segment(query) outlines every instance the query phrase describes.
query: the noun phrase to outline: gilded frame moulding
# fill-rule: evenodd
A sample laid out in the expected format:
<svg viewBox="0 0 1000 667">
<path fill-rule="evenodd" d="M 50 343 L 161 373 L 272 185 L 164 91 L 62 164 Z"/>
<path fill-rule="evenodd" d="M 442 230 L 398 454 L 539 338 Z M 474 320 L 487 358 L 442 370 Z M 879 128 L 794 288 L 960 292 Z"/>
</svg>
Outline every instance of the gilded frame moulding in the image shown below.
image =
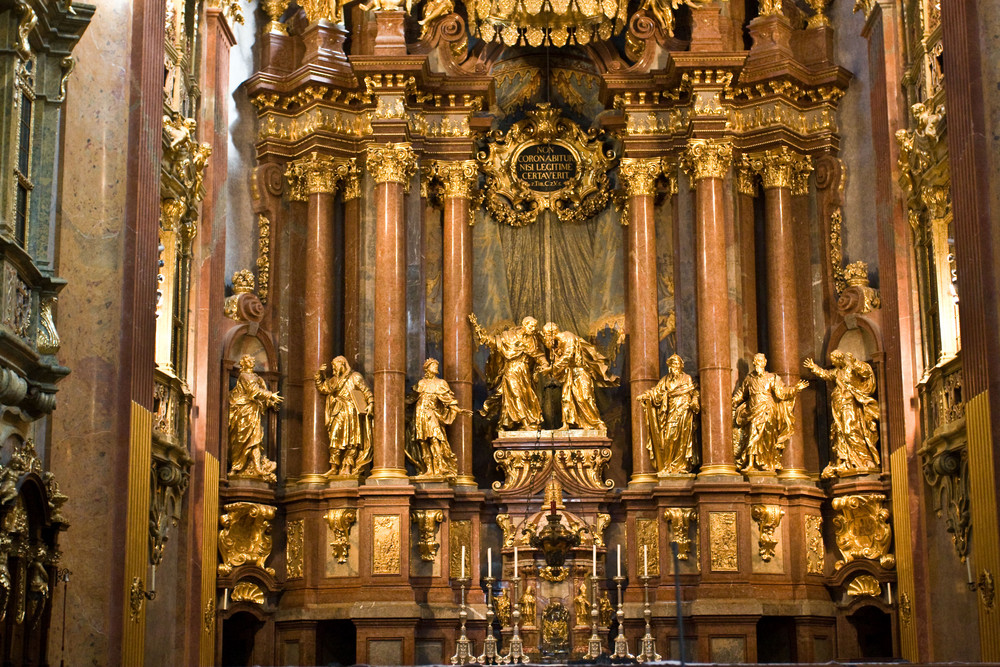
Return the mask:
<svg viewBox="0 0 1000 667">
<path fill-rule="evenodd" d="M 822 516 L 816 515 L 807 515 L 804 517 L 806 546 L 806 570 L 808 574 L 823 574 L 826 554 L 822 528 Z"/>
<path fill-rule="evenodd" d="M 462 568 L 461 557 L 462 547 L 465 546 L 465 571 L 468 576 L 472 571 L 472 520 L 451 520 L 449 524 L 449 577 L 456 580 L 460 578 Z"/>
<path fill-rule="evenodd" d="M 353 508 L 336 508 L 328 511 L 325 516 L 332 537 L 330 543 L 334 556 L 340 564 L 346 563 L 349 555 L 350 547 L 350 532 L 357 519 L 357 510 Z"/>
<path fill-rule="evenodd" d="M 272 546 L 271 523 L 275 516 L 276 508 L 268 505 L 246 502 L 237 502 L 223 505 L 224 512 L 219 518 L 220 528 L 218 536 L 218 547 L 222 560 L 218 567 L 218 574 L 225 575 L 231 573 L 235 567 L 249 563 L 273 576 L 275 572 L 273 568 L 266 567 L 265 562 L 270 555 Z"/>
<path fill-rule="evenodd" d="M 656 518 L 650 519 L 636 518 L 637 552 L 636 556 L 637 570 L 651 577 L 658 577 L 660 573 L 660 553 L 659 530 L 659 522 Z"/>
<path fill-rule="evenodd" d="M 256 261 L 256 265 L 258 270 L 257 283 L 257 294 L 262 304 L 266 304 L 269 296 L 270 272 L 270 230 L 271 226 L 269 218 L 263 214 L 258 214 L 258 253 Z"/>
<path fill-rule="evenodd" d="M 762 561 L 767 562 L 771 561 L 776 555 L 775 550 L 778 544 L 778 539 L 775 534 L 785 513 L 784 509 L 777 505 L 756 504 L 751 507 L 751 517 L 757 525 L 759 533 L 758 544 L 758 554 Z"/>
<path fill-rule="evenodd" d="M 304 569 L 304 520 L 294 520 L 288 522 L 286 530 L 286 573 L 288 579 L 302 578 Z"/>
<path fill-rule="evenodd" d="M 527 118 L 515 123 L 505 135 L 497 131 L 489 133 L 487 146 L 476 155 L 486 177 L 485 198 L 486 208 L 495 220 L 516 227 L 532 224 L 545 210 L 552 211 L 561 222 L 582 222 L 603 210 L 612 195 L 608 173 L 616 158 L 614 151 L 606 150 L 601 136 L 593 132 L 585 134 L 575 123 L 562 117 L 560 111 L 542 103 L 538 108 L 527 112 Z"/>
<path fill-rule="evenodd" d="M 884 494 L 860 494 L 837 497 L 832 500 L 832 509 L 839 514 L 832 519 L 835 532 L 837 545 L 842 555 L 842 559 L 837 561 L 834 566 L 838 571 L 845 564 L 857 559 L 877 560 L 885 569 L 892 569 L 895 565 L 895 556 L 889 553 L 892 545 L 892 530 L 888 523 L 890 511 L 882 505 L 886 498 Z"/>
</svg>

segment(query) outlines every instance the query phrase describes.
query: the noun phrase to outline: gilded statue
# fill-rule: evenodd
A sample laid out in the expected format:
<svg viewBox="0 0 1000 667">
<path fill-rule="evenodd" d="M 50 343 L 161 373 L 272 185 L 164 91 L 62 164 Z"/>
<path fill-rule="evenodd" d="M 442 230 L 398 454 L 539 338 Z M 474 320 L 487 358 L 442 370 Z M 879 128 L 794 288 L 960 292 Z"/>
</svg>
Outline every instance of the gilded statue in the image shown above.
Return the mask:
<svg viewBox="0 0 1000 667">
<path fill-rule="evenodd" d="M 415 404 L 413 420 L 413 438 L 406 446 L 406 456 L 417 467 L 418 477 L 441 477 L 453 480 L 457 474 L 457 461 L 448 441 L 444 426 L 452 423 L 461 412 L 472 413 L 458 407 L 457 400 L 447 382 L 438 376 L 439 366 L 437 359 L 427 359 L 423 365 L 424 377 L 415 385 L 408 401 Z"/>
<path fill-rule="evenodd" d="M 275 482 L 276 463 L 267 458 L 263 443 L 264 433 L 262 421 L 267 410 L 278 406 L 283 399 L 275 392 L 269 391 L 264 380 L 254 372 L 255 360 L 251 355 L 244 355 L 239 362 L 240 372 L 235 385 L 229 395 L 229 413 L 228 430 L 230 470 L 228 474 L 230 478 L 254 479 Z"/>
<path fill-rule="evenodd" d="M 506 588 L 504 587 L 494 599 L 494 605 L 497 619 L 502 627 L 507 627 L 511 625 L 511 602 Z"/>
<path fill-rule="evenodd" d="M 831 410 L 833 419 L 830 427 L 831 461 L 822 474 L 823 478 L 867 472 L 878 471 L 880 466 L 878 435 L 879 405 L 873 396 L 876 386 L 873 370 L 868 363 L 858 360 L 849 352 L 834 350 L 828 355 L 833 368 L 824 370 L 808 357 L 804 362 L 804 366 L 818 377 L 834 384 L 831 394 Z"/>
<path fill-rule="evenodd" d="M 660 474 L 670 474 L 689 473 L 696 462 L 693 445 L 694 415 L 700 412 L 699 392 L 690 375 L 683 372 L 684 364 L 680 356 L 673 354 L 667 360 L 668 373 L 654 387 L 639 395 L 638 399 L 642 407 L 649 430 L 649 439 L 646 446 L 655 468 Z"/>
<path fill-rule="evenodd" d="M 735 424 L 733 439 L 737 466 L 742 470 L 778 471 L 782 469 L 781 460 L 782 453 L 794 430 L 794 403 L 799 392 L 809 384 L 803 380 L 792 386 L 787 386 L 776 374 L 765 371 L 767 360 L 763 354 L 758 353 L 753 358 L 751 370 L 740 385 L 733 397 L 734 420 Z"/>
<path fill-rule="evenodd" d="M 606 426 L 598 411 L 594 387 L 599 386 L 614 386 L 618 380 L 617 376 L 610 375 L 608 359 L 590 343 L 570 331 L 560 331 L 556 323 L 548 322 L 542 327 L 542 339 L 551 356 L 550 367 L 544 371 L 556 382 L 562 385 L 561 409 L 562 423 L 558 430 L 567 430 L 571 425 L 582 429 L 606 431 Z"/>
<path fill-rule="evenodd" d="M 587 625 L 589 622 L 591 606 L 588 599 L 586 584 L 582 582 L 578 587 L 576 596 L 573 599 L 577 625 Z"/>
<path fill-rule="evenodd" d="M 611 604 L 608 593 L 606 590 L 599 599 L 599 621 L 601 626 L 608 628 L 610 627 L 614 616 L 614 610 Z"/>
<path fill-rule="evenodd" d="M 537 321 L 531 317 L 524 317 L 520 326 L 508 328 L 495 335 L 488 334 L 479 324 L 474 315 L 470 314 L 469 319 L 472 324 L 477 342 L 490 348 L 490 355 L 486 370 L 490 393 L 481 411 L 481 415 L 488 416 L 499 413 L 498 429 L 503 430 L 514 430 L 519 424 L 522 430 L 540 430 L 542 422 L 541 408 L 536 386 L 538 373 L 546 371 L 549 367 L 544 351 L 542 340 L 537 331 Z"/>
<path fill-rule="evenodd" d="M 329 476 L 350 477 L 357 478 L 372 459 L 371 413 L 373 397 L 362 376 L 351 369 L 345 357 L 339 355 L 331 363 L 329 371 L 325 363 L 314 375 L 316 387 L 320 394 L 326 396 L 325 413 L 325 423 L 330 441 L 330 465 Z"/>
<path fill-rule="evenodd" d="M 419 39 L 426 39 L 430 33 L 431 29 L 435 22 L 450 14 L 454 11 L 454 4 L 453 0 L 426 0 L 424 5 L 423 18 L 418 22 L 422 29 Z"/>
<path fill-rule="evenodd" d="M 535 590 L 533 586 L 528 586 L 522 596 L 520 602 L 520 609 L 523 626 L 530 627 L 535 625 L 537 611 L 536 604 L 537 600 Z"/>
</svg>

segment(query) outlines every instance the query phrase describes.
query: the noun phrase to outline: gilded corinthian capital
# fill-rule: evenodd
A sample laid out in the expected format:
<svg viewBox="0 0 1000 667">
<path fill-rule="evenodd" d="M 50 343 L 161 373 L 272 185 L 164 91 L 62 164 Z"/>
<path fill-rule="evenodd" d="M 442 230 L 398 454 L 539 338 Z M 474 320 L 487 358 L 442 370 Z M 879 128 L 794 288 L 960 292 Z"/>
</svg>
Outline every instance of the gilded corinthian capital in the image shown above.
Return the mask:
<svg viewBox="0 0 1000 667">
<path fill-rule="evenodd" d="M 337 158 L 313 152 L 310 155 L 290 163 L 285 174 L 289 181 L 290 187 L 290 198 L 294 201 L 306 201 L 310 195 L 319 194 L 334 194 L 338 183 L 357 171 L 356 158 Z"/>
<path fill-rule="evenodd" d="M 792 150 L 785 145 L 780 148 L 750 155 L 749 162 L 751 169 L 761 175 L 764 189 L 779 188 L 790 188 L 794 194 L 805 194 L 807 190 L 808 176 L 813 169 L 810 157 Z"/>
<path fill-rule="evenodd" d="M 732 145 L 729 140 L 713 139 L 691 139 L 688 144 L 688 149 L 685 156 L 686 169 L 692 173 L 695 180 L 699 180 L 707 178 L 724 178 L 729 170 L 732 163 Z"/>
<path fill-rule="evenodd" d="M 409 142 L 405 142 L 368 145 L 366 167 L 376 183 L 396 182 L 408 187 L 411 178 L 416 169 L 416 157 Z"/>
<path fill-rule="evenodd" d="M 629 196 L 650 196 L 655 195 L 655 181 L 662 172 L 662 164 L 660 158 L 623 158 L 620 163 L 619 178 Z"/>
<path fill-rule="evenodd" d="M 478 165 L 475 160 L 453 161 L 434 160 L 424 170 L 424 178 L 430 182 L 430 188 L 435 194 L 443 198 L 456 198 L 473 199 L 478 181 Z"/>
</svg>

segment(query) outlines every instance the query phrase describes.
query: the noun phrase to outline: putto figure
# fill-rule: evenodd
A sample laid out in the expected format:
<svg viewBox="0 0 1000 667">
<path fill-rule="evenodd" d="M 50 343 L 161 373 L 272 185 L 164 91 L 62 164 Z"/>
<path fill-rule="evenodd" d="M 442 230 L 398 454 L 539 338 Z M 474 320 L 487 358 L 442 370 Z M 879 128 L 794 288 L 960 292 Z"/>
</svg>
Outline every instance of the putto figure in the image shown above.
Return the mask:
<svg viewBox="0 0 1000 667">
<path fill-rule="evenodd" d="M 560 331 L 555 323 L 549 322 L 542 327 L 542 338 L 551 355 L 551 366 L 545 372 L 556 382 L 562 385 L 561 409 L 562 423 L 558 430 L 565 430 L 573 426 L 583 429 L 606 431 L 606 426 L 598 412 L 594 386 L 615 386 L 619 378 L 610 374 L 608 359 L 590 343 L 570 331 Z"/>
<path fill-rule="evenodd" d="M 498 429 L 503 430 L 515 430 L 518 425 L 524 430 L 540 430 L 542 422 L 541 408 L 536 387 L 537 373 L 546 371 L 549 366 L 545 356 L 541 339 L 537 332 L 537 321 L 531 317 L 524 317 L 520 326 L 508 328 L 495 335 L 488 334 L 479 324 L 474 315 L 470 314 L 469 319 L 473 326 L 477 342 L 490 348 L 490 356 L 486 369 L 490 392 L 481 411 L 482 416 L 490 416 L 499 412 Z"/>
<path fill-rule="evenodd" d="M 409 401 L 415 403 L 413 422 L 413 440 L 407 444 L 406 457 L 416 465 L 419 477 L 433 477 L 454 480 L 457 474 L 457 461 L 447 439 L 444 425 L 451 424 L 460 413 L 467 412 L 458 407 L 457 400 L 447 382 L 438 376 L 439 365 L 436 359 L 427 359 L 423 365 L 424 376 L 414 387 Z"/>
<path fill-rule="evenodd" d="M 851 353 L 835 350 L 828 355 L 833 368 L 828 370 L 820 367 L 809 357 L 804 362 L 804 366 L 818 377 L 834 383 L 831 393 L 831 410 L 833 419 L 830 427 L 831 461 L 822 474 L 823 478 L 878 471 L 880 467 L 880 457 L 878 447 L 878 433 L 879 405 L 873 396 L 876 386 L 873 370 L 868 363 L 857 360 Z"/>
<path fill-rule="evenodd" d="M 734 420 L 735 426 L 733 435 L 736 464 L 742 470 L 778 471 L 782 469 L 781 460 L 782 453 L 794 430 L 794 405 L 797 394 L 809 384 L 804 380 L 791 387 L 785 385 L 777 375 L 765 371 L 767 360 L 763 354 L 758 353 L 753 358 L 752 369 L 741 383 L 733 397 Z"/>
<path fill-rule="evenodd" d="M 340 355 L 331 362 L 329 373 L 326 364 L 322 365 L 314 376 L 317 391 L 326 396 L 325 423 L 330 440 L 330 467 L 328 476 L 357 478 L 372 460 L 371 411 L 373 397 L 362 376 L 352 371 L 346 359 Z"/>
<path fill-rule="evenodd" d="M 700 412 L 699 392 L 690 375 L 683 372 L 684 364 L 680 356 L 673 354 L 667 360 L 668 373 L 654 387 L 639 395 L 638 400 L 642 406 L 649 430 L 649 439 L 646 446 L 653 464 L 659 474 L 676 474 L 689 473 L 696 462 L 693 445 L 694 415 Z"/>
<path fill-rule="evenodd" d="M 240 373 L 235 386 L 229 394 L 229 451 L 230 469 L 228 474 L 230 478 L 257 479 L 275 483 L 276 463 L 268 459 L 263 447 L 263 418 L 266 411 L 279 405 L 283 398 L 276 393 L 269 391 L 264 380 L 254 372 L 255 360 L 251 355 L 244 355 L 239 362 Z"/>
</svg>

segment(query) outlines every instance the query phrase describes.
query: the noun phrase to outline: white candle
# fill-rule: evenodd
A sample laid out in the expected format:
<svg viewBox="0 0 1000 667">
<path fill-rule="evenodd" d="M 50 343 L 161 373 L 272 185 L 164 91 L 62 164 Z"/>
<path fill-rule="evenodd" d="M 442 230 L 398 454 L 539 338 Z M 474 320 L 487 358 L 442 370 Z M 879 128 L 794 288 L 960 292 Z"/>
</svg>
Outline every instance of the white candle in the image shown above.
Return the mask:
<svg viewBox="0 0 1000 667">
<path fill-rule="evenodd" d="M 465 579 L 465 560 L 466 550 L 464 544 L 461 548 L 461 574 L 460 579 Z"/>
<path fill-rule="evenodd" d="M 971 559 L 967 557 L 966 561 L 968 581 L 970 583 L 974 582 L 971 567 Z"/>
<path fill-rule="evenodd" d="M 492 549 L 491 546 L 488 550 L 488 577 L 492 578 Z"/>
<path fill-rule="evenodd" d="M 518 549 L 515 545 L 514 550 L 514 571 L 513 575 L 516 579 L 518 575 Z"/>
<path fill-rule="evenodd" d="M 644 566 L 644 577 L 648 577 L 648 546 L 643 544 Z"/>
<path fill-rule="evenodd" d="M 151 569 L 150 588 L 151 592 L 156 590 L 156 565 L 154 564 Z"/>
<path fill-rule="evenodd" d="M 891 607 L 892 603 L 891 583 L 887 583 L 887 587 L 888 603 Z"/>
<path fill-rule="evenodd" d="M 592 575 L 596 580 L 597 574 L 597 560 L 596 547 L 596 543 L 592 545 Z"/>
<path fill-rule="evenodd" d="M 617 576 L 621 578 L 621 546 L 619 543 L 617 546 Z"/>
</svg>

